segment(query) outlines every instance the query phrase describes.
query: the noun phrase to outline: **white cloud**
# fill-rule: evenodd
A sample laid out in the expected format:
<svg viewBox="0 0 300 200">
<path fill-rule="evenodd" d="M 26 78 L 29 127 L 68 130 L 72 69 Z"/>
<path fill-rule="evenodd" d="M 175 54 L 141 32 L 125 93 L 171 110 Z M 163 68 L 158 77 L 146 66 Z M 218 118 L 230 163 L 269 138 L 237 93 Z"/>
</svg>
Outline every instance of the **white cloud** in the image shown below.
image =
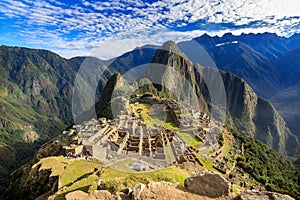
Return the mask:
<svg viewBox="0 0 300 200">
<path fill-rule="evenodd" d="M 187 0 L 164 0 L 148 3 L 141 0 L 115 0 L 93 1 L 81 0 L 81 4 L 68 5 L 57 0 L 1 0 L 0 5 L 0 13 L 5 17 L 15 19 L 15 27 L 22 39 L 28 44 L 39 45 L 56 51 L 67 57 L 89 52 L 91 48 L 101 46 L 103 59 L 117 55 L 147 43 L 160 44 L 169 39 L 177 41 L 191 39 L 207 32 L 211 35 L 221 35 L 229 31 L 235 34 L 254 32 L 273 32 L 282 35 L 286 35 L 298 31 L 297 27 L 300 21 L 300 7 L 295 6 L 295 0 L 203 0 L 199 1 Z M 191 31 L 187 27 L 192 23 L 196 24 Z M 211 23 L 216 28 L 209 28 Z M 235 26 L 225 26 L 231 23 Z M 196 26 L 201 22 L 200 27 Z M 74 54 L 71 53 L 74 48 Z"/>
</svg>

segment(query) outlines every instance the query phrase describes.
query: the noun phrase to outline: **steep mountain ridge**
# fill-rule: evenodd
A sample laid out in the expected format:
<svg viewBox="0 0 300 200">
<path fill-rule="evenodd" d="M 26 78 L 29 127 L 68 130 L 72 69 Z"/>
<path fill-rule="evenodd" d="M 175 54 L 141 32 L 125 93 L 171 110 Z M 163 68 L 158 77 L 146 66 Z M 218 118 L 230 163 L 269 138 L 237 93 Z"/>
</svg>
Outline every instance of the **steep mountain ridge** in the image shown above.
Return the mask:
<svg viewBox="0 0 300 200">
<path fill-rule="evenodd" d="M 73 122 L 73 117 L 71 108 L 74 82 L 78 71 L 81 69 L 82 64 L 88 64 L 93 68 L 99 70 L 109 68 L 102 78 L 95 75 L 86 79 L 82 76 L 79 82 L 83 90 L 90 88 L 91 81 L 98 82 L 98 87 L 96 95 L 101 92 L 108 77 L 115 72 L 122 69 L 125 72 L 133 67 L 147 63 L 152 58 L 152 54 L 156 51 L 152 48 L 138 48 L 121 56 L 118 60 L 103 61 L 97 58 L 91 57 L 75 57 L 70 59 L 66 59 L 50 51 L 38 49 L 32 49 L 21 47 L 16 47 L 0 46 L 0 111 L 0 153 L 8 156 L 1 156 L 0 161 L 0 190 L 2 191 L 8 183 L 8 175 L 15 169 L 26 162 L 33 156 L 36 149 L 53 138 Z M 79 102 L 78 106 L 85 109 L 85 102 Z"/>
<path fill-rule="evenodd" d="M 243 43 L 249 46 L 264 56 L 272 61 L 276 61 L 276 60 L 281 58 L 286 53 L 300 46 L 300 34 L 295 34 L 289 38 L 276 35 L 277 34 L 271 33 L 266 32 L 264 33 L 256 33 L 258 34 L 250 33 L 247 34 L 243 33 L 240 35 L 234 35 L 231 33 L 227 33 L 220 37 L 218 36 L 210 36 L 206 34 L 199 37 L 195 38 L 196 41 L 205 46 L 213 46 L 218 44 L 236 41 Z"/>
<path fill-rule="evenodd" d="M 248 44 L 244 43 L 236 38 L 229 38 L 229 36 L 224 35 L 225 38 L 218 38 L 215 41 L 215 37 L 209 38 L 209 36 L 202 36 L 201 38 L 197 38 L 193 41 L 189 42 L 183 42 L 178 44 L 187 55 L 193 54 L 199 49 L 188 48 L 184 48 L 185 46 L 190 47 L 192 42 L 196 42 L 204 48 L 210 56 L 214 62 L 215 66 L 207 66 L 204 58 L 202 64 L 202 59 L 198 59 L 197 62 L 206 67 L 216 67 L 221 70 L 233 73 L 240 77 L 244 78 L 255 90 L 259 95 L 266 98 L 272 96 L 275 89 L 279 87 L 279 74 L 276 69 L 277 65 L 276 65 L 266 57 L 255 50 Z"/>
<path fill-rule="evenodd" d="M 263 142 L 279 152 L 284 153 L 285 151 L 289 155 L 297 155 L 297 148 L 298 142 L 297 137 L 293 135 L 280 115 L 272 105 L 271 103 L 257 96 L 253 90 L 244 80 L 233 75 L 233 74 L 221 72 L 227 96 L 227 110 L 229 113 L 227 123 L 240 132 Z"/>
<path fill-rule="evenodd" d="M 34 154 L 35 148 L 58 134 L 63 129 L 72 122 L 71 100 L 75 76 L 81 65 L 86 59 L 86 57 L 78 57 L 70 59 L 65 59 L 51 52 L 44 50 L 35 50 L 26 48 L 1 46 L 0 51 L 0 99 L 1 103 L 0 108 L 2 112 L 0 113 L 1 141 L 0 150 L 9 156 L 2 157 L 0 166 L 1 180 L 8 180 L 7 177 L 11 171 L 26 161 Z M 196 91 L 197 97 L 200 103 L 200 108 L 209 109 L 206 101 L 210 101 L 206 84 L 198 85 L 204 82 L 200 75 L 195 71 L 195 67 L 189 59 L 179 51 L 174 43 L 166 43 L 166 49 L 172 50 L 157 51 L 156 48 L 138 48 L 108 63 L 95 58 L 92 58 L 94 64 L 102 70 L 102 65 L 108 65 L 108 72 L 100 79 L 95 75 L 94 79 L 99 81 L 98 93 L 101 92 L 107 79 L 114 73 L 120 70 L 124 73 L 138 65 L 146 64 L 150 62 L 165 65 L 174 66 L 190 85 L 192 90 Z M 228 121 L 234 121 L 233 126 L 244 133 L 261 139 L 280 152 L 289 154 L 293 151 L 294 145 L 287 145 L 286 143 L 291 137 L 288 129 L 284 128 L 284 123 L 271 106 L 267 102 L 266 105 L 270 108 L 266 112 L 270 114 L 270 121 L 268 125 L 263 125 L 259 132 L 254 131 L 255 127 L 261 122 L 262 115 L 254 115 L 252 110 L 259 110 L 256 105 L 251 105 L 248 101 L 240 99 L 244 94 L 244 87 L 240 87 L 234 88 L 239 81 L 228 78 L 231 85 L 226 91 L 227 95 L 232 96 L 228 105 L 229 116 L 233 119 Z M 166 81 L 169 79 L 180 88 L 184 88 L 184 84 L 178 84 L 178 79 L 170 77 L 166 73 L 162 74 L 161 81 Z M 237 110 L 242 111 L 242 122 L 237 121 Z M 264 140 L 264 132 L 268 129 L 269 140 Z M 172 94 L 172 92 L 167 90 L 163 90 L 160 95 Z M 254 120 L 250 127 L 245 121 L 250 119 Z M 17 158 L 12 162 L 8 162 L 10 157 Z M 246 113 L 247 108 L 251 110 L 251 114 Z M 181 94 L 184 96 L 190 92 L 185 92 Z M 157 52 L 163 53 L 154 57 Z M 246 102 L 250 105 L 242 106 Z M 222 75 L 223 78 L 227 75 Z"/>
<path fill-rule="evenodd" d="M 223 81 L 224 88 L 226 93 L 224 97 L 226 102 L 227 114 L 226 123 L 240 132 L 253 138 L 261 140 L 277 151 L 284 155 L 288 154 L 289 156 L 297 155 L 297 151 L 298 141 L 295 135 L 292 134 L 282 118 L 272 105 L 267 101 L 257 96 L 250 86 L 242 79 L 230 73 L 208 68 L 203 68 L 193 64 L 189 59 L 179 48 L 174 42 L 168 41 L 159 48 L 154 55 L 145 73 L 144 78 L 147 78 L 157 90 L 160 97 L 174 98 L 178 101 L 186 101 L 191 102 L 191 99 L 188 99 L 190 94 L 195 95 L 198 109 L 203 110 L 208 110 L 208 105 L 213 109 L 209 90 L 207 84 L 203 78 L 202 74 L 215 73 L 220 75 Z M 110 86 L 106 86 L 105 93 L 101 98 L 100 105 L 104 106 L 105 98 L 109 97 L 118 81 L 121 77 L 115 75 L 111 82 Z M 175 74 L 179 72 L 180 75 Z"/>
<path fill-rule="evenodd" d="M 1 186 L 0 191 L 7 184 L 9 174 L 16 168 L 28 161 L 34 153 L 36 148 L 59 134 L 72 120 L 70 106 L 73 80 L 75 72 L 69 64 L 67 60 L 62 58 L 56 54 L 45 50 L 37 50 L 25 48 L 0 46 L 0 89 L 1 93 L 0 98 L 0 106 L 1 110 L 0 115 L 0 133 L 1 151 L 5 157 L 1 153 L 0 166 L 1 170 L 0 172 Z"/>
<path fill-rule="evenodd" d="M 299 83 L 300 83 L 300 70 L 299 66 L 300 60 L 299 56 L 300 52 L 300 47 L 297 48 L 287 53 L 279 60 L 280 72 L 282 74 L 282 78 L 281 80 L 286 86 L 290 87 Z"/>
<path fill-rule="evenodd" d="M 229 73 L 219 72 L 213 69 L 200 67 L 202 74 L 196 64 L 195 66 L 184 53 L 180 51 L 178 46 L 174 42 L 168 41 L 159 49 L 158 49 L 151 62 L 169 66 L 173 68 L 185 77 L 184 79 L 191 85 L 190 89 L 194 91 L 200 101 L 199 102 L 200 107 L 210 102 L 209 92 L 213 92 L 211 91 L 206 92 L 208 88 L 207 84 L 201 77 L 206 71 L 210 71 L 213 73 L 220 73 L 223 80 L 223 84 L 226 92 L 227 110 L 228 117 L 227 122 L 240 132 L 254 138 L 262 141 L 282 154 L 295 155 L 297 151 L 298 140 L 290 131 L 286 126 L 285 122 L 275 109 L 270 103 L 259 97 L 255 93 L 245 81 Z M 163 71 L 156 71 L 156 72 L 164 85 L 176 85 L 176 88 L 184 89 L 184 87 L 177 83 L 176 80 L 184 85 L 184 82 L 179 80 L 174 73 L 169 73 L 167 69 Z M 163 66 L 154 66 L 150 64 L 149 66 L 149 70 L 155 70 L 149 74 L 154 74 L 156 69 L 157 70 Z M 206 102 L 202 100 L 206 98 Z"/>
<path fill-rule="evenodd" d="M 297 122 L 300 116 L 297 113 L 299 102 L 295 102 L 298 98 L 291 97 L 298 91 L 297 87 L 300 83 L 298 66 L 299 60 L 300 34 L 295 34 L 289 38 L 281 37 L 271 33 L 251 34 L 242 34 L 237 36 L 227 33 L 221 37 L 215 36 L 213 37 L 206 34 L 194 39 L 193 41 L 181 42 L 178 45 L 187 55 L 203 65 L 209 67 L 213 66 L 225 71 L 231 72 L 246 80 L 258 95 L 272 102 L 283 117 L 287 123 L 289 128 L 300 138 L 300 126 Z M 189 49 L 195 45 L 194 52 Z M 207 59 L 207 55 L 210 55 L 211 60 Z M 198 44 L 201 48 L 194 44 Z"/>
<path fill-rule="evenodd" d="M 188 149 L 199 148 L 200 152 L 196 151 L 189 156 L 196 155 L 201 167 L 195 169 L 195 163 L 189 162 L 168 166 L 162 169 L 147 172 L 131 173 L 124 171 L 120 171 L 130 160 L 121 161 L 112 165 L 106 165 L 95 160 L 67 156 L 66 158 L 60 155 L 65 155 L 69 144 L 83 146 L 79 139 L 79 135 L 86 131 L 95 134 L 94 140 L 99 141 L 96 137 L 103 130 L 109 130 L 107 133 L 117 139 L 113 133 L 113 129 L 94 123 L 98 120 L 94 119 L 84 123 L 88 126 L 74 126 L 51 142 L 43 146 L 38 152 L 34 160 L 16 171 L 12 176 L 14 181 L 3 195 L 3 199 L 32 199 L 50 197 L 54 199 L 68 198 L 75 189 L 90 193 L 99 190 L 107 190 L 114 194 L 120 191 L 128 191 L 128 196 L 124 195 L 125 199 L 130 199 L 130 188 L 134 188 L 137 183 L 150 183 L 154 181 L 180 182 L 182 184 L 190 174 L 201 171 L 210 174 L 214 171 L 215 176 L 221 177 L 220 174 L 226 178 L 223 183 L 232 189 L 231 195 L 222 197 L 222 199 L 236 199 L 236 193 L 251 188 L 262 190 L 274 191 L 291 195 L 297 198 L 299 194 L 299 173 L 291 161 L 279 154 L 263 143 L 248 137 L 224 126 L 220 126 L 222 131 L 218 141 L 212 151 L 205 152 L 200 150 L 203 144 L 199 143 Z M 237 92 L 235 90 L 244 90 L 231 98 L 228 104 L 232 106 L 238 103 L 239 107 L 232 109 L 232 115 L 243 120 L 245 110 L 249 109 L 253 100 L 253 107 L 250 112 L 257 108 L 261 100 L 243 80 L 229 73 L 221 72 L 223 80 L 229 84 L 225 91 Z M 124 78 L 118 73 L 109 78 L 104 88 L 98 105 L 102 106 L 99 115 L 103 117 L 110 117 L 105 110 L 111 106 L 109 104 L 128 91 Z M 206 196 L 210 197 L 220 186 L 221 182 L 209 179 L 199 182 L 203 188 L 207 188 Z M 120 133 L 127 133 L 123 127 L 122 123 L 114 124 L 121 129 Z M 116 117 L 120 119 L 131 118 L 124 113 Z M 272 110 L 263 112 L 272 116 Z M 189 187 L 198 187 L 194 181 Z M 265 105 L 261 108 L 268 107 L 268 102 L 262 101 Z M 104 129 L 93 129 L 100 126 Z M 139 105 L 132 102 L 132 106 Z M 99 121 L 106 121 L 102 117 Z M 258 193 L 261 197 L 265 193 Z M 195 200 L 202 197 L 195 196 Z M 170 57 L 175 59 L 171 52 Z M 247 120 L 251 120 L 252 114 Z M 190 196 L 186 192 L 184 196 Z M 183 183 L 187 189 L 187 184 Z M 191 192 L 194 190 L 184 190 Z M 247 105 L 243 106 L 244 101 Z"/>
</svg>

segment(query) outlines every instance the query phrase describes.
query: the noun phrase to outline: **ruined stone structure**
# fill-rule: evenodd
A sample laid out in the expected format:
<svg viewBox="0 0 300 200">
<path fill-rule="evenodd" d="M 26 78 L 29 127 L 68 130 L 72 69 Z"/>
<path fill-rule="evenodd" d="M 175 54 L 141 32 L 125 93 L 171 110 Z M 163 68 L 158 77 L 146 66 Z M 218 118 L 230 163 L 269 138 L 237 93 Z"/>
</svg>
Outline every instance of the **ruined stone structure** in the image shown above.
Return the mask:
<svg viewBox="0 0 300 200">
<path fill-rule="evenodd" d="M 203 166 L 201 162 L 199 160 L 195 154 L 195 149 L 191 147 L 189 147 L 184 151 L 183 155 L 180 156 L 178 160 L 179 163 L 188 162 L 190 162 L 196 165 L 198 165 Z"/>
<path fill-rule="evenodd" d="M 116 120 L 107 120 L 106 118 L 94 119 L 79 125 L 75 125 L 72 129 L 64 133 L 71 135 L 76 131 L 77 135 L 76 140 L 72 139 L 72 142 L 77 146 L 73 149 L 65 146 L 66 152 L 73 152 L 79 154 L 79 149 L 84 149 L 86 153 L 103 162 L 107 162 L 111 160 L 122 160 L 129 157 L 130 158 L 147 162 L 153 169 L 167 166 L 175 162 L 183 153 L 187 147 L 181 139 L 177 136 L 175 132 L 164 128 L 158 129 L 152 128 L 146 125 L 139 119 L 132 115 L 121 115 Z"/>
<path fill-rule="evenodd" d="M 72 129 L 63 133 L 72 137 L 73 148 L 65 147 L 66 151 L 78 154 L 80 149 L 84 150 L 84 155 L 91 155 L 101 162 L 120 161 L 128 158 L 145 162 L 149 164 L 149 168 L 153 169 L 167 166 L 176 162 L 191 162 L 197 165 L 202 166 L 195 153 L 195 149 L 189 148 L 187 144 L 172 130 L 161 127 L 151 127 L 145 124 L 142 119 L 136 116 L 137 114 L 130 109 L 125 112 L 121 111 L 115 119 L 111 120 L 105 118 L 93 119 L 80 125 L 74 125 Z M 169 115 L 176 124 L 180 125 L 180 129 L 193 134 L 199 140 L 204 141 L 209 130 L 210 119 L 208 115 L 204 113 L 185 109 L 184 117 L 174 112 L 179 110 L 179 104 L 175 101 L 167 99 L 161 99 L 150 96 L 146 96 L 138 100 L 140 103 L 157 104 L 162 104 L 164 111 L 173 114 Z"/>
</svg>

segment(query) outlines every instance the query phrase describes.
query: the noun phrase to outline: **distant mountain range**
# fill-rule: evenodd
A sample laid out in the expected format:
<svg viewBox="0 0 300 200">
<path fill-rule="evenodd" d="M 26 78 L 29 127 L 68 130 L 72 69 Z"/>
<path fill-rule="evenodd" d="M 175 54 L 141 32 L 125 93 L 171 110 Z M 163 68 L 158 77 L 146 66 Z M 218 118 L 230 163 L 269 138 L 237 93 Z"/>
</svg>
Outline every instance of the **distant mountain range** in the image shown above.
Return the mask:
<svg viewBox="0 0 300 200">
<path fill-rule="evenodd" d="M 172 42 L 170 46 L 172 52 L 176 48 L 175 55 L 180 54 L 179 49 L 185 53 L 186 57 L 170 57 L 166 54 L 158 55 L 157 46 L 145 46 L 126 53 L 119 57 L 108 61 L 90 57 L 77 57 L 70 59 L 65 59 L 56 54 L 46 50 L 40 50 L 17 47 L 0 46 L 0 152 L 1 156 L 0 161 L 0 178 L 2 190 L 7 182 L 10 172 L 29 160 L 39 146 L 57 135 L 73 122 L 72 106 L 72 98 L 74 81 L 82 63 L 87 62 L 92 69 L 101 71 L 105 65 L 107 69 L 100 78 L 95 72 L 87 81 L 79 82 L 84 90 L 97 81 L 96 101 L 109 77 L 116 72 L 123 74 L 135 67 L 153 62 L 159 62 L 163 64 L 172 63 L 184 64 L 184 67 L 180 69 L 198 92 L 198 97 L 203 100 L 203 109 L 210 107 L 210 99 L 204 83 L 199 83 L 201 79 L 199 75 L 191 72 L 186 72 L 191 62 L 197 62 L 206 67 L 208 62 L 201 63 L 201 59 L 196 60 L 189 49 L 190 41 L 178 43 L 178 47 Z M 284 38 L 271 34 L 255 34 L 236 36 L 227 33 L 222 37 L 212 37 L 205 35 L 195 39 L 211 57 L 218 69 L 222 70 L 221 75 L 224 82 L 227 98 L 228 119 L 227 123 L 237 130 L 254 138 L 259 139 L 283 154 L 292 155 L 296 153 L 297 140 L 290 131 L 288 126 L 300 139 L 300 127 L 297 122 L 300 117 L 298 113 L 300 103 L 299 96 L 299 72 L 297 51 L 300 51 L 300 35 L 295 35 L 290 38 Z M 79 102 L 78 106 L 80 111 L 88 111 L 96 102 Z M 272 102 L 287 122 L 288 127 L 272 105 L 264 99 L 257 97 L 255 93 Z M 89 96 L 88 90 L 84 95 Z"/>
<path fill-rule="evenodd" d="M 75 81 L 76 75 L 80 68 L 81 64 L 85 61 L 93 68 L 97 69 L 112 61 L 105 61 L 95 58 L 77 57 L 70 59 L 65 59 L 54 53 L 46 50 L 30 49 L 29 48 L 1 46 L 0 49 L 0 147 L 0 191 L 4 189 L 9 182 L 9 174 L 14 170 L 31 159 L 37 149 L 43 144 L 55 137 L 74 122 L 72 111 L 72 102 L 73 86 Z M 89 81 L 95 81 L 99 82 L 97 94 L 100 93 L 108 77 L 117 71 L 124 72 L 138 64 L 148 63 L 155 51 L 154 49 L 136 49 L 135 51 L 123 55 L 110 64 L 108 73 L 102 77 L 89 77 Z M 86 109 L 86 102 L 80 102 L 81 109 Z M 82 87 L 89 89 L 88 83 L 83 82 Z M 96 102 L 91 102 L 92 105 Z"/>
<path fill-rule="evenodd" d="M 292 134 L 282 118 L 271 104 L 267 101 L 257 96 L 250 86 L 242 79 L 234 75 L 234 74 L 207 68 L 201 68 L 202 72 L 197 69 L 197 64 L 192 63 L 187 56 L 182 53 L 176 43 L 171 41 L 167 42 L 155 52 L 150 64 L 147 68 L 145 73 L 146 75 L 141 77 L 145 81 L 149 83 L 148 89 L 150 93 L 156 93 L 163 97 L 172 98 L 175 92 L 177 98 L 183 97 L 188 98 L 188 93 L 187 89 L 192 89 L 197 95 L 199 102 L 199 109 L 204 110 L 208 109 L 212 110 L 214 106 L 209 93 L 208 85 L 203 78 L 203 73 L 209 74 L 220 73 L 221 80 L 224 85 L 226 104 L 227 115 L 226 118 L 226 124 L 232 127 L 242 133 L 253 138 L 258 139 L 269 145 L 271 147 L 282 154 L 293 155 L 297 152 L 297 148 L 298 142 L 296 136 Z M 109 113 L 105 109 L 111 100 L 113 88 L 118 84 L 118 80 L 122 80 L 122 85 L 126 85 L 123 80 L 114 76 L 108 83 L 103 91 L 100 100 L 97 104 L 100 117 L 104 112 Z M 178 77 L 168 68 L 162 66 L 170 66 L 181 74 L 183 78 Z M 176 85 L 176 92 L 162 86 L 162 85 Z M 186 81 L 191 85 L 186 87 Z M 216 78 L 212 74 L 209 78 Z M 155 87 L 157 91 L 152 91 Z M 211 82 L 216 80 L 207 80 Z M 107 118 L 107 114 L 103 115 Z M 141 81 L 139 79 L 135 81 Z"/>
<path fill-rule="evenodd" d="M 299 91 L 300 77 L 299 55 L 300 51 L 300 34 L 295 34 L 289 38 L 281 37 L 271 33 L 255 34 L 244 34 L 236 36 L 229 33 L 220 37 L 216 36 L 212 37 L 205 34 L 200 37 L 196 38 L 192 41 L 182 42 L 177 45 L 190 57 L 194 58 L 197 62 L 207 67 L 212 67 L 205 59 L 201 60 L 203 56 L 195 57 L 195 53 L 189 47 L 193 41 L 200 45 L 211 57 L 218 69 L 233 73 L 246 80 L 258 95 L 272 102 L 286 121 L 291 130 L 300 137 L 300 125 L 296 122 L 300 117 L 299 111 L 300 95 Z"/>
</svg>

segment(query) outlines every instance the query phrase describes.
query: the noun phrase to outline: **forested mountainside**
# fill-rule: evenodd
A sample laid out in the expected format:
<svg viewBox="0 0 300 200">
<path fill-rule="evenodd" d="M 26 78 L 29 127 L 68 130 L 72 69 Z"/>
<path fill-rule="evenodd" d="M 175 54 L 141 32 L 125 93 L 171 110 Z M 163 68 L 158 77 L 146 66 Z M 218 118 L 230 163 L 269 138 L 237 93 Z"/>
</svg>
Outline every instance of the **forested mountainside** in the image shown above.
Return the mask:
<svg viewBox="0 0 300 200">
<path fill-rule="evenodd" d="M 45 50 L 22 48 L 24 47 L 15 47 L 1 46 L 0 49 L 0 119 L 0 150 L 1 154 L 0 163 L 0 167 L 1 191 L 8 182 L 9 174 L 15 169 L 23 164 L 33 156 L 37 148 L 44 143 L 57 136 L 60 132 L 73 123 L 73 118 L 71 106 L 72 102 L 73 87 L 77 72 L 80 68 L 81 64 L 85 61 L 86 57 L 77 57 L 70 59 L 66 59 L 52 52 Z M 127 70 L 132 66 L 149 62 L 153 49 L 138 49 L 123 55 L 109 66 L 111 73 L 121 69 Z M 96 58 L 90 58 L 87 60 L 97 68 L 101 68 L 105 66 L 105 62 Z M 101 81 L 106 82 L 106 77 L 100 78 L 99 91 L 103 88 Z"/>
<path fill-rule="evenodd" d="M 73 122 L 73 117 L 71 107 L 74 81 L 82 63 L 88 61 L 91 65 L 100 70 L 104 67 L 109 67 L 102 77 L 95 76 L 94 79 L 99 81 L 96 95 L 100 94 L 108 78 L 116 72 L 125 73 L 132 68 L 152 62 L 167 65 L 172 65 L 183 74 L 185 78 L 192 83 L 192 88 L 197 91 L 197 95 L 201 103 L 200 108 L 206 110 L 210 108 L 210 99 L 207 92 L 207 87 L 195 69 L 193 64 L 188 58 L 188 54 L 184 55 L 173 42 L 169 42 L 164 45 L 165 50 L 161 51 L 154 46 L 147 46 L 143 48 L 137 48 L 109 62 L 90 57 L 78 57 L 70 59 L 65 59 L 56 54 L 49 51 L 16 47 L 0 46 L 0 91 L 1 111 L 0 115 L 1 139 L 0 151 L 6 156 L 1 157 L 1 180 L 7 184 L 7 178 L 12 171 L 31 158 L 37 148 L 42 144 L 53 138 Z M 225 85 L 227 105 L 227 123 L 239 131 L 254 138 L 261 140 L 282 154 L 292 155 L 296 153 L 297 141 L 286 126 L 284 121 L 270 103 L 258 97 L 246 82 L 232 74 L 220 72 Z M 163 90 L 158 92 L 166 95 L 169 91 Z M 162 76 L 160 81 L 173 77 Z M 255 58 L 261 58 L 257 54 Z M 264 120 L 266 116 L 269 120 Z"/>
<path fill-rule="evenodd" d="M 276 129 L 273 124 L 284 125 L 282 120 L 270 103 L 256 96 L 252 89 L 241 79 L 230 73 L 213 71 L 212 73 L 220 73 L 222 79 L 226 85 L 225 89 L 228 97 L 228 110 L 226 124 L 219 125 L 212 123 L 209 129 L 219 128 L 222 135 L 216 135 L 212 132 L 206 132 L 202 140 L 192 137 L 187 133 L 182 132 L 177 121 L 181 115 L 186 117 L 186 113 L 176 110 L 175 118 L 170 115 L 171 110 L 167 111 L 167 120 L 159 115 L 165 111 L 152 109 L 158 103 L 167 102 L 169 106 L 181 104 L 183 100 L 177 97 L 176 92 L 167 87 L 160 87 L 156 84 L 151 83 L 153 63 L 158 59 L 164 60 L 163 65 L 157 65 L 162 68 L 156 81 L 167 85 L 167 81 L 172 83 L 177 79 L 169 68 L 163 66 L 167 65 L 183 75 L 185 80 L 191 83 L 191 88 L 196 87 L 199 91 L 207 89 L 204 83 L 197 84 L 197 71 L 185 55 L 178 51 L 178 48 L 174 42 L 166 42 L 163 49 L 157 51 L 144 76 L 130 84 L 127 79 L 118 73 L 111 76 L 105 85 L 96 108 L 99 120 L 94 119 L 70 128 L 51 142 L 40 148 L 34 159 L 12 174 L 12 183 L 2 197 L 6 199 L 30 199 L 50 197 L 52 199 L 68 199 L 72 193 L 85 195 L 82 191 L 94 194 L 100 189 L 108 191 L 116 195 L 121 191 L 129 190 L 139 183 L 150 184 L 154 181 L 179 182 L 188 189 L 186 181 L 190 175 L 196 172 L 210 173 L 214 172 L 215 176 L 224 176 L 230 183 L 231 191 L 228 196 L 223 196 L 224 199 L 236 199 L 232 195 L 243 195 L 242 191 L 253 188 L 288 194 L 296 198 L 299 196 L 299 170 L 291 161 L 270 148 L 270 146 L 283 153 L 287 148 L 278 143 L 274 146 L 268 142 L 284 141 L 285 137 L 293 137 L 287 129 Z M 139 112 L 141 117 L 139 123 L 144 123 L 150 126 L 160 125 L 178 135 L 189 147 L 190 151 L 189 156 L 194 157 L 193 161 L 179 159 L 174 163 L 164 168 L 152 171 L 134 173 L 134 169 L 128 168 L 130 162 L 136 162 L 127 154 L 118 162 L 112 165 L 107 165 L 95 159 L 99 153 L 94 145 L 99 147 L 104 139 L 100 133 L 106 132 L 113 135 L 119 133 L 118 137 L 112 136 L 111 140 L 121 144 L 119 148 L 134 148 L 126 145 L 130 136 L 124 134 L 128 128 L 129 120 L 133 116 L 132 120 L 137 117 Z M 87 140 L 94 141 L 92 149 L 94 160 L 66 156 L 67 147 L 79 148 L 86 143 L 81 141 L 82 136 L 89 133 L 93 135 Z M 210 98 L 202 93 L 196 94 L 204 97 L 198 98 L 200 105 L 199 111 L 192 111 L 197 113 L 210 111 L 214 105 L 211 105 Z M 211 148 L 204 146 L 206 138 L 217 137 L 217 143 Z M 221 183 L 210 179 L 208 196 L 212 195 L 213 185 L 219 188 Z M 260 135 L 269 146 L 250 137 L 258 138 Z M 125 119 L 124 123 L 111 122 L 118 119 Z M 179 81 L 177 88 L 183 88 L 183 82 Z M 126 198 L 137 194 L 128 192 Z M 115 108 L 122 112 L 113 114 Z M 278 198 L 284 197 L 279 194 L 273 194 Z M 241 130 L 244 134 L 237 132 L 235 128 Z M 206 185 L 207 181 L 196 183 Z M 184 195 L 191 195 L 187 189 Z M 177 94 L 183 96 L 184 90 Z M 166 188 L 159 188 L 160 193 Z M 111 127 L 107 127 L 107 123 L 111 123 Z M 101 151 L 101 159 L 105 151 Z M 134 89 L 140 82 L 141 86 Z M 263 117 L 268 120 L 260 121 Z M 203 198 L 197 195 L 196 199 Z M 266 196 L 272 196 L 269 192 Z M 257 129 L 258 133 L 252 131 Z M 120 132 L 116 131 L 120 127 Z M 290 141 L 285 141 L 291 145 Z"/>
<path fill-rule="evenodd" d="M 189 48 L 195 42 L 202 47 L 211 57 L 217 68 L 234 74 L 244 79 L 254 90 L 258 95 L 272 102 L 276 108 L 286 121 L 289 128 L 300 138 L 300 125 L 296 122 L 299 118 L 299 94 L 298 90 L 300 82 L 299 76 L 296 75 L 299 73 L 299 58 L 298 54 L 300 46 L 300 34 L 295 34 L 289 38 L 278 36 L 272 33 L 250 34 L 233 35 L 229 32 L 221 37 L 217 36 L 210 36 L 205 34 L 191 41 L 181 42 L 178 45 L 187 55 L 193 57 L 192 61 L 196 61 L 206 67 L 212 67 L 210 63 L 203 57 L 203 53 L 199 52 L 197 57 L 195 52 Z"/>
</svg>

